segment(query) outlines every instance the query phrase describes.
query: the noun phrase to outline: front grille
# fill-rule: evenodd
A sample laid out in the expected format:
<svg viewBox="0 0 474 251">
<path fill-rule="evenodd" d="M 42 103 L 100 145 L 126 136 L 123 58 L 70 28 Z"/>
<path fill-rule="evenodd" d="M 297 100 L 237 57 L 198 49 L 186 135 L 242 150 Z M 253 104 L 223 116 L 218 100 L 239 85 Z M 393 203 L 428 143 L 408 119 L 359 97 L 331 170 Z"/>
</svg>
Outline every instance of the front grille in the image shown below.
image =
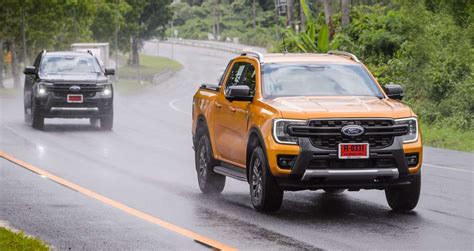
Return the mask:
<svg viewBox="0 0 474 251">
<path fill-rule="evenodd" d="M 47 91 L 52 92 L 56 95 L 55 96 L 67 98 L 65 97 L 69 94 L 81 94 L 86 98 L 94 97 L 95 96 L 97 92 L 99 92 L 103 91 L 103 85 L 91 84 L 69 83 L 55 83 L 55 84 L 47 86 Z M 78 86 L 82 89 L 78 92 L 74 92 L 68 89 L 72 86 Z"/>
<path fill-rule="evenodd" d="M 394 137 L 404 135 L 408 133 L 408 129 L 406 125 L 395 125 L 393 120 L 389 119 L 330 119 L 326 120 L 311 120 L 308 126 L 288 126 L 288 133 L 292 136 L 305 137 L 309 137 L 314 146 L 322 149 L 331 150 L 337 150 L 339 143 L 369 143 L 371 149 L 379 149 L 387 147 L 393 143 Z M 341 130 L 345 125 L 359 125 L 364 127 L 365 131 L 363 135 L 352 137 L 341 134 Z"/>
<path fill-rule="evenodd" d="M 82 94 L 84 98 L 90 98 L 95 96 L 96 94 L 96 92 L 85 91 L 77 92 L 56 92 L 58 91 L 54 92 L 56 97 L 59 97 L 66 98 L 68 94 Z"/>
</svg>

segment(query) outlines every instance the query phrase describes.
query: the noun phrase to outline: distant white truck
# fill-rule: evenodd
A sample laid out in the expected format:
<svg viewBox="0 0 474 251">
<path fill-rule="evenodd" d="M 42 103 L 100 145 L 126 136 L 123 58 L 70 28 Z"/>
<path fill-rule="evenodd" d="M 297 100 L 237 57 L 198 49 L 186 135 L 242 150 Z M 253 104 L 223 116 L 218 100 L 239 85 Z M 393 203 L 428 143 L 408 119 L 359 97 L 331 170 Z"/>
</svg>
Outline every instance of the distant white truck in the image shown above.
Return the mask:
<svg viewBox="0 0 474 251">
<path fill-rule="evenodd" d="M 94 56 L 96 56 L 100 63 L 102 67 L 110 67 L 109 63 L 109 43 L 75 43 L 71 45 L 72 52 L 73 51 L 80 52 L 84 52 L 91 51 Z"/>
</svg>

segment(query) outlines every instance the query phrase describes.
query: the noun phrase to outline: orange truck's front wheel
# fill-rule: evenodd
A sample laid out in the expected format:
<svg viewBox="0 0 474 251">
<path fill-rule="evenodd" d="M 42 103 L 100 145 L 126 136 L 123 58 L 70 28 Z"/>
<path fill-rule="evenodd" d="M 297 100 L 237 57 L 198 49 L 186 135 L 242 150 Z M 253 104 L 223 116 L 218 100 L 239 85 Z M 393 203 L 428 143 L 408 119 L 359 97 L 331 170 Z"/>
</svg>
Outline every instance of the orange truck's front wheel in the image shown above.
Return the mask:
<svg viewBox="0 0 474 251">
<path fill-rule="evenodd" d="M 390 187 L 385 189 L 386 198 L 389 205 L 393 210 L 398 211 L 409 211 L 415 208 L 418 202 L 420 196 L 421 184 L 421 173 L 413 177 L 411 184 L 397 187 Z"/>
<path fill-rule="evenodd" d="M 278 210 L 281 206 L 283 198 L 283 190 L 279 187 L 271 173 L 268 167 L 268 163 L 264 152 L 260 146 L 254 148 L 250 161 L 249 169 L 251 167 L 249 176 L 250 182 L 250 190 L 251 200 L 254 207 L 257 211 L 262 212 L 273 212 Z"/>
</svg>

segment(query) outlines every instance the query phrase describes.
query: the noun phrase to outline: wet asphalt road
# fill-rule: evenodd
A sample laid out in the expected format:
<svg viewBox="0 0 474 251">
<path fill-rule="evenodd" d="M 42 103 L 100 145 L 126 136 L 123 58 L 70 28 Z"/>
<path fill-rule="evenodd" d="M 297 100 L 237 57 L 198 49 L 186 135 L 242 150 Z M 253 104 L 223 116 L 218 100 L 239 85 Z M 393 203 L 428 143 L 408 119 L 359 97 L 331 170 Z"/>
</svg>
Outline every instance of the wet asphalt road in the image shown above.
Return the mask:
<svg viewBox="0 0 474 251">
<path fill-rule="evenodd" d="M 192 95 L 201 83 L 214 83 L 232 55 L 226 52 L 175 45 L 171 55 L 171 44 L 159 44 L 159 55 L 175 57 L 185 68 L 159 84 L 139 93 L 117 96 L 115 100 L 115 123 L 113 132 L 105 132 L 89 125 L 87 120 L 47 120 L 44 132 L 35 130 L 23 123 L 22 96 L 0 98 L 0 150 L 74 183 L 156 217 L 236 248 L 257 250 L 300 249 L 445 249 L 474 250 L 473 171 L 474 154 L 425 147 L 421 201 L 414 212 L 402 214 L 391 212 L 385 200 L 383 191 L 346 192 L 340 195 L 327 195 L 320 191 L 286 192 L 281 211 L 271 215 L 258 214 L 252 209 L 247 183 L 228 179 L 223 194 L 216 197 L 208 197 L 201 194 L 197 184 L 191 140 L 191 111 Z M 185 237 L 145 221 L 43 178 L 0 158 L 0 220 L 41 238 L 59 249 L 201 249 L 205 247 Z M 146 44 L 145 54 L 157 54 L 156 44 Z"/>
</svg>

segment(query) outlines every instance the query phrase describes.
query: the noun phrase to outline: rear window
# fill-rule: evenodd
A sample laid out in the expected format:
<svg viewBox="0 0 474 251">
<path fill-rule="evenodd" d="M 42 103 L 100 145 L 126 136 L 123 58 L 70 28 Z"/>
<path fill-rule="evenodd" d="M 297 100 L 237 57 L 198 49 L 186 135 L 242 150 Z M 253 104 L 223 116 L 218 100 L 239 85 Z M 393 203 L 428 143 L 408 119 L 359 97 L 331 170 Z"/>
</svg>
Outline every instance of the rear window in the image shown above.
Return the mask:
<svg viewBox="0 0 474 251">
<path fill-rule="evenodd" d="M 350 64 L 268 64 L 263 66 L 262 74 L 263 82 L 263 92 L 265 97 L 300 96 L 369 96 L 384 97 L 377 85 L 362 66 Z"/>
<path fill-rule="evenodd" d="M 78 74 L 97 73 L 101 72 L 101 69 L 95 58 L 89 55 L 46 55 L 43 59 L 41 65 L 40 72 L 47 74 Z"/>
</svg>

